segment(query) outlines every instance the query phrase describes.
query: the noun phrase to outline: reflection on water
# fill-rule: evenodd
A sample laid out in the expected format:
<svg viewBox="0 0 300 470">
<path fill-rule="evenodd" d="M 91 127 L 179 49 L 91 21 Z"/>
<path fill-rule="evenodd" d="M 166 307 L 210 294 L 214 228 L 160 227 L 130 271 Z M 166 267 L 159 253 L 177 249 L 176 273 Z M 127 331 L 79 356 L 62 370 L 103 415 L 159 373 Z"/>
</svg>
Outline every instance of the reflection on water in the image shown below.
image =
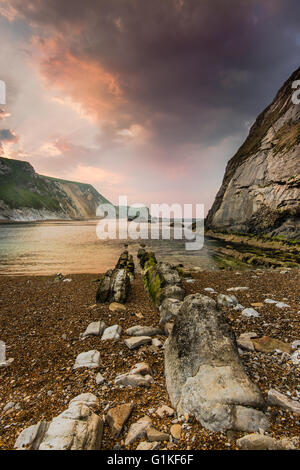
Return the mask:
<svg viewBox="0 0 300 470">
<path fill-rule="evenodd" d="M 114 266 L 120 253 L 124 247 L 124 243 L 128 243 L 128 248 L 135 256 L 142 240 L 98 240 L 96 233 L 97 221 L 56 221 L 7 224 L 0 224 L 0 274 L 55 274 L 60 271 L 64 274 L 81 273 L 101 273 Z M 186 251 L 184 240 L 143 240 L 143 243 L 154 251 L 159 259 L 167 260 L 173 263 L 182 263 L 187 266 L 200 266 L 206 269 L 215 269 L 216 265 L 208 249 L 214 242 L 206 241 L 202 251 Z"/>
</svg>

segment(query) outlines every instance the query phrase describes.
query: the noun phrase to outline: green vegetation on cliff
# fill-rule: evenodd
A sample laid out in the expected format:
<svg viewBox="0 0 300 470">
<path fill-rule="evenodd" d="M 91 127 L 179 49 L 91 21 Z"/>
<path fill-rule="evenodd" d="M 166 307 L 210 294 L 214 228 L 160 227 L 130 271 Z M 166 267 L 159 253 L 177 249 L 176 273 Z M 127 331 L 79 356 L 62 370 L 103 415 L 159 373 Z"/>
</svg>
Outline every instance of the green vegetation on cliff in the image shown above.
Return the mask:
<svg viewBox="0 0 300 470">
<path fill-rule="evenodd" d="M 22 210 L 26 213 L 25 218 L 29 211 L 46 211 L 58 217 L 69 218 L 77 218 L 94 217 L 96 214 L 96 209 L 99 204 L 110 202 L 99 194 L 92 186 L 88 184 L 54 178 L 40 175 L 35 172 L 33 167 L 29 163 L 0 157 L 0 214 L 1 218 L 14 220 L 16 210 L 22 214 Z"/>
</svg>

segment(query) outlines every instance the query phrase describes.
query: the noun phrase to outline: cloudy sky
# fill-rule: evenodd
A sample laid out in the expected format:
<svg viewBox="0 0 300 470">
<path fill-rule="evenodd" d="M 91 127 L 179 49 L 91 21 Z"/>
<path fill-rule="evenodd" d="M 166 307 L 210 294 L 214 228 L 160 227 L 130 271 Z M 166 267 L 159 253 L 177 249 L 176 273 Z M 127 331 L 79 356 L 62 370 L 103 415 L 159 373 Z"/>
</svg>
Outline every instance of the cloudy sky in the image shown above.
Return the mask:
<svg viewBox="0 0 300 470">
<path fill-rule="evenodd" d="M 0 109 L 0 153 L 4 156 L 30 161 L 37 171 L 42 174 L 92 183 L 101 193 L 113 202 L 117 202 L 119 194 L 127 195 L 130 203 L 203 203 L 208 210 L 220 185 L 227 162 L 244 140 L 255 118 L 273 98 L 280 86 L 299 65 L 300 49 L 300 0 L 32 0 L 0 0 L 0 78 L 7 84 L 7 104 Z"/>
</svg>

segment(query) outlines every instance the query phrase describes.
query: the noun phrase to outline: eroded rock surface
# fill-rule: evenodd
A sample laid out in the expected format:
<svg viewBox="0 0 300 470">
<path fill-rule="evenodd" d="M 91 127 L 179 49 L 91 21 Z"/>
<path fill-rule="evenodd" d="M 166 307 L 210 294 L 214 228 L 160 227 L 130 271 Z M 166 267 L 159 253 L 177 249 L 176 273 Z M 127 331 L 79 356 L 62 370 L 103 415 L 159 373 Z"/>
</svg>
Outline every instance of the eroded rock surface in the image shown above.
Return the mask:
<svg viewBox="0 0 300 470">
<path fill-rule="evenodd" d="M 173 330 L 168 339 L 165 348 L 165 372 L 167 388 L 173 406 L 177 408 L 178 415 L 190 414 L 194 416 L 207 428 L 213 431 L 222 431 L 228 429 L 247 431 L 252 432 L 261 428 L 265 430 L 268 426 L 268 421 L 262 411 L 265 405 L 262 395 L 256 385 L 252 383 L 246 374 L 241 363 L 234 334 L 232 329 L 218 309 L 214 300 L 201 294 L 194 294 L 186 297 L 175 321 Z"/>
<path fill-rule="evenodd" d="M 99 450 L 101 447 L 101 443 L 103 431 L 103 422 L 99 416 L 94 413 L 93 409 L 98 403 L 98 398 L 89 393 L 77 396 L 70 403 L 68 409 L 63 412 L 56 417 L 49 423 L 45 422 L 41 422 L 22 431 L 16 441 L 15 446 L 16 449 L 44 450 Z"/>
</svg>

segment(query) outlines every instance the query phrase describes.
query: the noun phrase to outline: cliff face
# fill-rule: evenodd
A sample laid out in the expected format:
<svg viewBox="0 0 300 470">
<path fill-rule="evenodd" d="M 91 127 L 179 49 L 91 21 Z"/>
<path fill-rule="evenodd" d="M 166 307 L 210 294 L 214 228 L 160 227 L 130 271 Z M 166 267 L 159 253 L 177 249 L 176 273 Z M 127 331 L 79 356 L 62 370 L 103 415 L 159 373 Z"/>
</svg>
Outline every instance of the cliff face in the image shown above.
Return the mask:
<svg viewBox="0 0 300 470">
<path fill-rule="evenodd" d="M 29 163 L 21 161 L 0 158 L 0 219 L 21 221 L 32 220 L 61 219 L 69 220 L 77 218 L 92 218 L 96 216 L 96 208 L 100 203 L 110 203 L 94 189 L 91 185 L 52 178 L 44 176 L 38 175 Z"/>
<path fill-rule="evenodd" d="M 208 214 L 206 221 L 207 228 L 257 234 L 264 233 L 274 236 L 282 235 L 287 238 L 300 238 L 300 105 L 294 105 L 291 99 L 293 93 L 292 82 L 300 79 L 300 68 L 298 68 L 280 90 L 272 103 L 257 119 L 251 129 L 247 139 L 232 159 L 228 163 L 222 185 Z"/>
</svg>

